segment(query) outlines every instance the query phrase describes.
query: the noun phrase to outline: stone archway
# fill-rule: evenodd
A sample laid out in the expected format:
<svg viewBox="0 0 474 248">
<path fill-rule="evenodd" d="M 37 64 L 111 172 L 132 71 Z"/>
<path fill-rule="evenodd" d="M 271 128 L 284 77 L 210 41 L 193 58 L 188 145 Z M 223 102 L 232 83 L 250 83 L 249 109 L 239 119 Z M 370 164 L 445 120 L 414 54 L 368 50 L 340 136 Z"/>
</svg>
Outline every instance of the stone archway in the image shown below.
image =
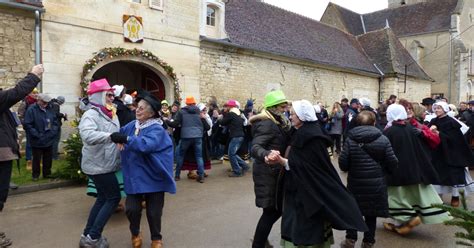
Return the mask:
<svg viewBox="0 0 474 248">
<path fill-rule="evenodd" d="M 118 48 L 105 48 L 94 54 L 93 58 L 87 61 L 83 67 L 83 71 L 81 75 L 81 95 L 85 97 L 87 89 L 89 83 L 95 74 L 102 68 L 115 63 L 128 63 L 137 64 L 148 69 L 158 76 L 160 80 L 152 80 L 148 82 L 151 84 L 158 84 L 161 82 L 151 82 L 154 81 L 161 81 L 165 91 L 164 99 L 171 101 L 180 101 L 180 87 L 175 73 L 173 68 L 165 62 L 160 59 L 147 50 Z"/>
</svg>

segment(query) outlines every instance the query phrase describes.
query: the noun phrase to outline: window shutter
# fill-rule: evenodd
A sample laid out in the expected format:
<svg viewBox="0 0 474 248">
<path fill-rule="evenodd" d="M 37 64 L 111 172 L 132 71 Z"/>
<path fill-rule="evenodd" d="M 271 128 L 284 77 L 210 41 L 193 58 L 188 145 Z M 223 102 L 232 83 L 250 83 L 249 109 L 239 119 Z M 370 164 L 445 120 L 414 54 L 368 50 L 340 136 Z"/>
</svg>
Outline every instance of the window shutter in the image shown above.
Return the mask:
<svg viewBox="0 0 474 248">
<path fill-rule="evenodd" d="M 153 9 L 162 10 L 163 10 L 163 1 L 165 0 L 149 0 L 149 7 Z"/>
</svg>

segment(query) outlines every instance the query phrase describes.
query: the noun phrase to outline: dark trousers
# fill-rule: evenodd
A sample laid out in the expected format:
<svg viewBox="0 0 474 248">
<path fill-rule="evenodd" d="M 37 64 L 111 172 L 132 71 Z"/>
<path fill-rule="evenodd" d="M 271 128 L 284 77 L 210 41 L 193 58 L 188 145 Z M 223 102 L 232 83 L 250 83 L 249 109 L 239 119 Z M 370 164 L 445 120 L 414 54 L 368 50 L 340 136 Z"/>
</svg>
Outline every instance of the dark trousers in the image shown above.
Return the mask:
<svg viewBox="0 0 474 248">
<path fill-rule="evenodd" d="M 58 134 L 55 136 L 53 146 L 53 150 L 52 155 L 53 153 L 53 159 L 55 160 L 59 159 L 59 144 L 61 136 L 61 128 L 59 128 Z"/>
<path fill-rule="evenodd" d="M 365 234 L 364 235 L 363 242 L 371 243 L 375 243 L 375 238 L 376 222 L 376 218 L 378 217 L 370 216 L 364 216 L 365 222 L 368 228 L 368 231 L 363 233 Z M 347 230 L 346 233 L 346 238 L 349 239 L 357 240 L 357 231 L 355 230 Z"/>
<path fill-rule="evenodd" d="M 130 224 L 129 228 L 133 236 L 139 235 L 140 231 L 140 223 L 142 211 L 142 201 L 144 200 L 146 203 L 146 214 L 148 222 L 152 240 L 162 240 L 161 229 L 161 222 L 162 212 L 164 204 L 164 192 L 153 192 L 155 193 L 133 194 L 128 194 L 126 200 L 126 214 Z"/>
<path fill-rule="evenodd" d="M 3 210 L 4 204 L 6 201 L 8 196 L 10 180 L 11 180 L 12 168 L 12 162 L 11 160 L 9 161 L 0 161 L 0 212 Z"/>
<path fill-rule="evenodd" d="M 53 147 L 51 146 L 45 148 L 41 148 L 33 147 L 33 151 L 32 172 L 32 177 L 37 179 L 40 175 L 41 167 L 41 162 L 42 160 L 42 164 L 43 178 L 44 178 L 51 175 L 52 159 L 52 157 Z"/>
<path fill-rule="evenodd" d="M 119 203 L 121 198 L 119 184 L 116 177 L 114 172 L 96 175 L 89 175 L 96 187 L 97 192 L 97 196 L 96 201 L 92 208 L 91 208 L 87 223 L 83 235 L 89 235 L 92 239 L 96 239 L 100 238 L 104 227 L 111 216 L 113 214 Z"/>
<path fill-rule="evenodd" d="M 252 248 L 264 248 L 267 240 L 272 228 L 273 224 L 280 218 L 282 213 L 278 210 L 273 207 L 263 208 L 263 212 L 257 225 L 253 241 Z"/>
<path fill-rule="evenodd" d="M 332 134 L 330 135 L 336 147 L 336 152 L 340 152 L 341 150 L 341 135 L 339 134 Z M 334 149 L 334 144 L 331 148 L 331 151 L 334 152 L 333 147 Z"/>
</svg>

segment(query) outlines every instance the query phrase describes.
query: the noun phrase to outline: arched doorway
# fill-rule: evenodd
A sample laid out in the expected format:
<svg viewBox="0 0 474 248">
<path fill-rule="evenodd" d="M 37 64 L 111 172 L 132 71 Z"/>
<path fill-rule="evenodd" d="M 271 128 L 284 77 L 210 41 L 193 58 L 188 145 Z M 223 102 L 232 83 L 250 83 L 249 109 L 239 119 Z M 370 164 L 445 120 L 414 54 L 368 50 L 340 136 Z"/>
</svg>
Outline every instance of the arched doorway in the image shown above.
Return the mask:
<svg viewBox="0 0 474 248">
<path fill-rule="evenodd" d="M 145 89 L 151 92 L 160 99 L 165 99 L 169 102 L 177 101 L 181 101 L 181 91 L 177 76 L 172 66 L 149 51 L 136 48 L 132 49 L 128 49 L 117 47 L 107 47 L 96 52 L 92 58 L 86 61 L 82 71 L 80 84 L 81 88 L 81 96 L 85 96 L 89 83 L 94 79 L 103 78 L 107 78 L 111 85 L 118 84 L 124 85 L 129 89 Z"/>
<path fill-rule="evenodd" d="M 153 71 L 148 65 L 133 61 L 114 61 L 116 62 L 109 63 L 99 68 L 92 76 L 92 80 L 103 78 L 106 78 L 111 85 L 124 85 L 127 89 L 129 93 L 139 89 L 143 89 L 148 91 L 155 95 L 159 99 L 164 99 L 171 98 L 167 94 L 164 81 L 157 72 Z"/>
</svg>

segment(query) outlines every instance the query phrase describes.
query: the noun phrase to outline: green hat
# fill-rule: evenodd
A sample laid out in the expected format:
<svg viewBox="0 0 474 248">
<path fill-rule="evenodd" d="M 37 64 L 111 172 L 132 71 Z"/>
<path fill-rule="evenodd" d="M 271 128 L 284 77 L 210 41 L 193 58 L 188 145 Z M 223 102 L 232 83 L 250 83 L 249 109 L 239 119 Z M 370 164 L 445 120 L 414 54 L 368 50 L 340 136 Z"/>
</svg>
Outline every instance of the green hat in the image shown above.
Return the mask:
<svg viewBox="0 0 474 248">
<path fill-rule="evenodd" d="M 264 107 L 267 108 L 283 103 L 286 103 L 287 101 L 287 100 L 282 90 L 274 90 L 276 91 L 272 91 L 266 94 L 264 100 Z"/>
<path fill-rule="evenodd" d="M 168 104 L 167 100 L 162 100 L 161 103 L 161 105 L 165 105 L 165 104 L 169 106 L 169 102 Z"/>
</svg>

